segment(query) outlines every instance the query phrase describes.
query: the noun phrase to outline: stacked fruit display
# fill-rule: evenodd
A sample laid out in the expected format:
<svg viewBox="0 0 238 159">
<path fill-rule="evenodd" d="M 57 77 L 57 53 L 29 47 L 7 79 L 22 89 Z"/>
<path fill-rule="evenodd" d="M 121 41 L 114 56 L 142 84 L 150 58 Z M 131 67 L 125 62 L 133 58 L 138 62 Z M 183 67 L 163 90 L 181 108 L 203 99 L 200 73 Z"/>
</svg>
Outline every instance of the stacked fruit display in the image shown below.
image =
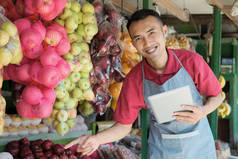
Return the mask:
<svg viewBox="0 0 238 159">
<path fill-rule="evenodd" d="M 122 36 L 120 36 L 120 43 L 123 49 L 122 62 L 122 68 L 123 72 L 127 75 L 134 66 L 140 61 L 140 57 L 137 53 L 137 50 L 133 47 L 129 33 L 127 32 L 125 26 L 124 29 L 125 33 L 118 34 Z M 112 105 L 113 110 L 115 110 L 118 98 L 121 90 L 122 84 L 122 82 L 118 83 L 114 81 L 113 81 L 110 83 L 109 90 L 113 98 L 111 107 Z"/>
<path fill-rule="evenodd" d="M 93 159 L 97 159 L 98 157 L 96 152 L 94 153 L 90 156 L 84 156 L 79 153 L 77 153 L 75 147 L 73 147 L 68 149 L 64 149 L 63 145 L 58 144 L 54 144 L 51 140 L 45 140 L 37 139 L 39 140 L 30 141 L 26 138 L 23 138 L 17 141 L 12 141 L 7 144 L 7 152 L 9 152 L 14 158 L 15 159 Z"/>
<path fill-rule="evenodd" d="M 22 53 L 19 37 L 16 26 L 11 22 L 3 15 L 5 9 L 1 8 L 2 12 L 1 10 L 0 17 L 1 15 L 0 22 L 0 92 L 2 87 L 3 81 L 3 66 L 6 66 L 10 64 L 19 64 L 19 63 L 22 59 L 23 56 Z M 0 95 L 0 134 L 4 133 L 3 132 L 4 126 L 4 119 L 6 106 L 6 102 L 3 96 Z"/>
<path fill-rule="evenodd" d="M 225 100 L 218 108 L 218 115 L 222 117 L 223 118 L 225 118 L 227 115 L 228 117 L 231 112 L 231 106 L 228 104 L 226 100 L 225 101 L 226 96 L 225 92 L 222 91 L 221 94 L 223 100 Z M 220 76 L 219 79 L 219 81 L 221 88 L 224 88 L 226 83 L 225 78 L 222 76 Z"/>
<path fill-rule="evenodd" d="M 108 91 L 109 83 L 113 80 L 117 81 L 115 82 L 120 82 L 124 79 L 125 75 L 121 70 L 121 62 L 122 48 L 119 42 L 118 35 L 121 17 L 114 8 L 109 2 L 104 4 L 100 1 L 95 1 L 93 4 L 95 8 L 95 11 L 99 28 L 98 34 L 94 37 L 90 46 L 90 50 L 94 71 L 94 75 L 95 79 L 94 83 L 94 87 L 93 89 L 96 96 L 96 100 L 93 105 L 97 113 L 104 113 L 108 105 L 110 105 L 111 97 L 109 90 Z"/>
<path fill-rule="evenodd" d="M 7 66 L 9 64 L 17 64 L 21 61 L 23 56 L 22 53 L 20 42 L 16 26 L 12 23 L 2 16 L 2 18 L 0 18 L 0 48 L 0 70 L 3 66 Z"/>
<path fill-rule="evenodd" d="M 5 73 L 4 79 L 9 79 L 22 84 L 26 85 L 17 103 L 17 110 L 19 114 L 23 117 L 30 118 L 43 118 L 47 117 L 51 114 L 53 106 L 56 96 L 55 91 L 52 89 L 57 86 L 59 82 L 65 78 L 70 74 L 71 70 L 70 65 L 62 58 L 59 56 L 66 54 L 70 48 L 70 44 L 66 33 L 64 29 L 61 25 L 57 24 L 53 24 L 47 27 L 44 26 L 40 20 L 34 23 L 30 23 L 32 22 L 26 18 L 22 18 L 15 21 L 20 37 L 21 44 L 24 56 L 24 58 L 19 65 L 10 65 L 3 69 Z"/>
<path fill-rule="evenodd" d="M 70 52 L 63 56 L 67 61 L 70 65 L 72 70 L 71 74 L 65 79 L 55 88 L 57 101 L 55 103 L 53 112 L 51 116 L 53 119 L 53 126 L 60 135 L 66 134 L 70 129 L 74 127 L 75 123 L 75 119 L 77 115 L 77 110 L 78 102 L 79 100 L 79 108 L 80 112 L 84 115 L 88 115 L 94 112 L 94 111 L 89 101 L 94 101 L 95 97 L 91 87 L 90 80 L 90 72 L 93 68 L 89 51 L 89 44 L 91 40 L 98 30 L 96 20 L 94 13 L 94 7 L 89 3 L 80 4 L 79 2 L 69 0 L 66 6 L 63 11 L 55 20 L 55 22 L 65 27 L 70 43 L 71 47 Z"/>
</svg>

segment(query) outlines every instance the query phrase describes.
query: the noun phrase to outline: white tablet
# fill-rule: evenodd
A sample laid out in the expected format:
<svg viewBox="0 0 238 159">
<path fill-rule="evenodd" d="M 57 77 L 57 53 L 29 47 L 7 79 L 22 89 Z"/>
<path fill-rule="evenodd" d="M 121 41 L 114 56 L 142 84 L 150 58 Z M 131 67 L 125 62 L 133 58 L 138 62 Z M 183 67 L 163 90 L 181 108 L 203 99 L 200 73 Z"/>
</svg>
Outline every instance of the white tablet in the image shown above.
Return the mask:
<svg viewBox="0 0 238 159">
<path fill-rule="evenodd" d="M 175 119 L 175 118 L 172 117 L 174 112 L 177 111 L 182 111 L 181 105 L 190 105 L 192 106 L 194 104 L 189 86 L 186 86 L 182 87 L 175 89 L 162 93 L 151 96 L 148 97 L 148 100 L 153 112 L 157 122 L 162 123 L 171 121 Z"/>
</svg>

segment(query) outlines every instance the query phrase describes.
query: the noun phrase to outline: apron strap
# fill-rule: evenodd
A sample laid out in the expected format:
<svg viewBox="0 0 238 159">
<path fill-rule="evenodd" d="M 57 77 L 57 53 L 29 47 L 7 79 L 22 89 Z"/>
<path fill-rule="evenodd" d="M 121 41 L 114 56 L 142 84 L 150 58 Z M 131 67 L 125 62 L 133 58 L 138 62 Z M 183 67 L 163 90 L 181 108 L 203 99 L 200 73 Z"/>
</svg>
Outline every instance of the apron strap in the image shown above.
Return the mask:
<svg viewBox="0 0 238 159">
<path fill-rule="evenodd" d="M 182 68 L 183 67 L 184 69 L 184 67 L 179 59 L 176 55 L 172 50 L 170 50 L 177 60 L 179 62 Z"/>
</svg>

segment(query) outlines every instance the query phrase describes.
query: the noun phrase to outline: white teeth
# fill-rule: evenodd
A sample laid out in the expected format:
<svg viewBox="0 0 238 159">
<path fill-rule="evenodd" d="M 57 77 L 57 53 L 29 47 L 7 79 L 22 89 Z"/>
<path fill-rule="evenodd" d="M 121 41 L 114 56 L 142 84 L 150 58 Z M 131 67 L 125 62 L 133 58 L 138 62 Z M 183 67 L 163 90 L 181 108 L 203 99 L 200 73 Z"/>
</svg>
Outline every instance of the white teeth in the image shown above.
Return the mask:
<svg viewBox="0 0 238 159">
<path fill-rule="evenodd" d="M 148 50 L 146 50 L 147 53 L 151 53 L 155 51 L 157 47 L 154 47 Z"/>
</svg>

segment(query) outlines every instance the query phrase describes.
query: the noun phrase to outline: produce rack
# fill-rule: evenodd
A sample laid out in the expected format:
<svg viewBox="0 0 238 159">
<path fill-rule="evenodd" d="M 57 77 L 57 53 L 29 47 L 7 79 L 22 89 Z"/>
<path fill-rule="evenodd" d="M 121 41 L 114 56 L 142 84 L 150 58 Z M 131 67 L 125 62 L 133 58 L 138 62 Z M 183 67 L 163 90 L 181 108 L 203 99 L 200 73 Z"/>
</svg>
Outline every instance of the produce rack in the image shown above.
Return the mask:
<svg viewBox="0 0 238 159">
<path fill-rule="evenodd" d="M 26 137 L 30 140 L 35 140 L 42 139 L 46 140 L 48 139 L 52 140 L 55 144 L 66 144 L 73 140 L 74 139 L 82 135 L 88 135 L 92 134 L 90 130 L 88 131 L 72 131 L 68 133 L 63 137 L 56 133 L 49 133 L 34 135 L 28 136 Z M 13 137 L 9 138 L 1 138 L 0 141 L 0 152 L 5 151 L 5 145 L 9 142 L 16 140 L 19 140 L 24 137 Z"/>
</svg>

